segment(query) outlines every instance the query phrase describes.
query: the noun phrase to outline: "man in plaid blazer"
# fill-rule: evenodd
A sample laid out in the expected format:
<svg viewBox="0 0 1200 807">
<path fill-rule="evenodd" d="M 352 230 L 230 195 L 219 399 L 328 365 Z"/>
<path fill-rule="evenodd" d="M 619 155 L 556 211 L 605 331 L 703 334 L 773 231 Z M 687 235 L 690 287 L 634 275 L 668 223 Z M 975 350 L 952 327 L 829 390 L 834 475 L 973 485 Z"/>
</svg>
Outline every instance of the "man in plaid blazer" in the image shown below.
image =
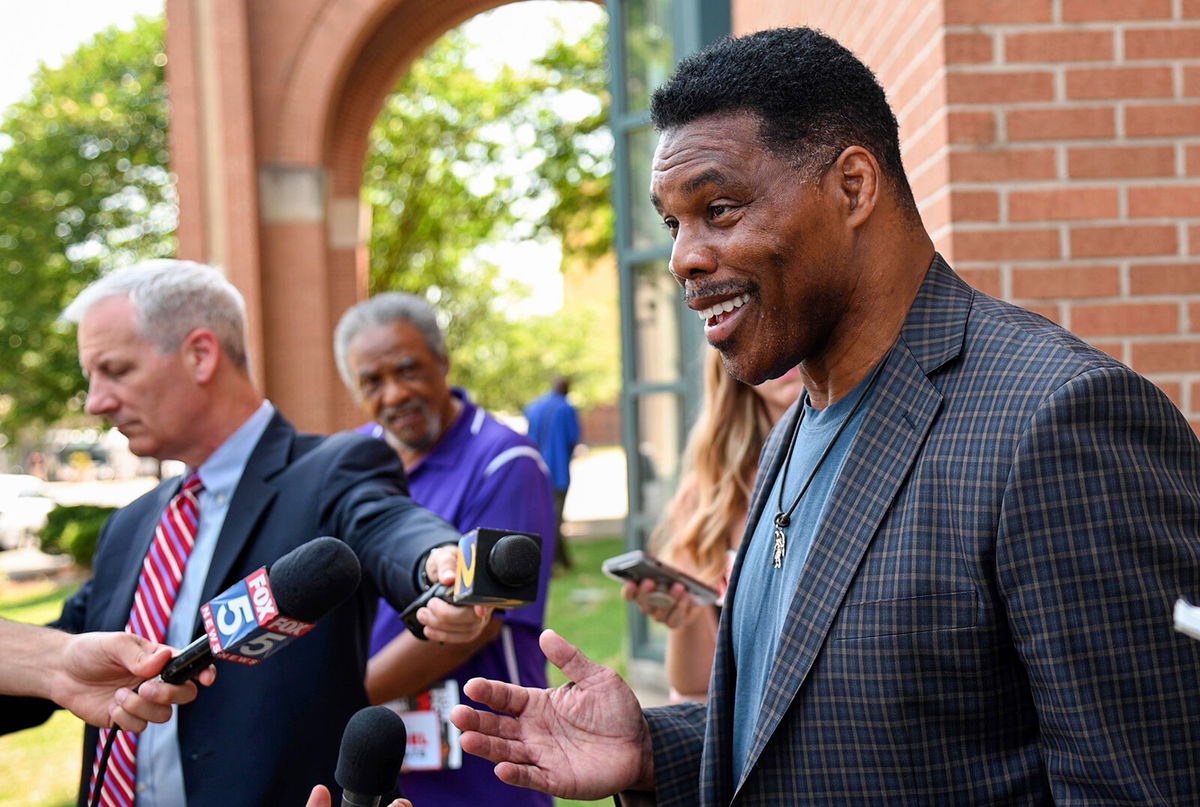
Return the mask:
<svg viewBox="0 0 1200 807">
<path fill-rule="evenodd" d="M 1200 595 L 1200 442 L 1167 397 L 1133 371 L 1043 318 L 973 290 L 932 250 L 900 163 L 896 122 L 871 72 L 839 44 L 809 29 L 786 29 L 725 41 L 686 61 L 654 98 L 653 117 L 661 135 L 653 166 L 652 199 L 675 240 L 670 267 L 733 376 L 755 384 L 799 363 L 807 392 L 768 440 L 719 631 L 709 703 L 641 710 L 623 682 L 551 633 L 542 646 L 573 683 L 548 692 L 474 680 L 466 694 L 516 718 L 456 709 L 464 748 L 494 761 L 503 780 L 584 799 L 620 792 L 627 803 L 654 800 L 660 805 L 900 805 L 1185 804 L 1200 799 L 1200 644 L 1170 630 L 1174 599 Z M 796 423 L 852 401 L 845 438 L 808 438 Z M 789 458 L 815 456 L 802 487 Z M 807 509 L 812 520 L 798 525 L 778 516 Z M 824 495 L 804 502 L 809 483 Z M 691 607 L 677 590 L 675 607 Z"/>
</svg>

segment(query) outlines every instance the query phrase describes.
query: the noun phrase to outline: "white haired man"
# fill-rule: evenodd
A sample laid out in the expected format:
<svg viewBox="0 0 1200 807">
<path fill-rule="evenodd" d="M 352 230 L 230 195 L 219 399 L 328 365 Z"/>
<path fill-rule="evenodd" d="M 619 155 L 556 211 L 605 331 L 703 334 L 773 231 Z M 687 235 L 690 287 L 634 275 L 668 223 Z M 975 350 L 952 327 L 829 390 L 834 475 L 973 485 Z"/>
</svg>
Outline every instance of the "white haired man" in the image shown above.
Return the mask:
<svg viewBox="0 0 1200 807">
<path fill-rule="evenodd" d="M 334 345 L 341 376 L 371 422 L 364 431 L 382 439 L 398 453 L 408 475 L 413 498 L 465 532 L 481 526 L 533 533 L 544 537 L 538 601 L 495 617 L 474 643 L 441 646 L 419 641 L 405 629 L 397 612 L 383 602 L 373 630 L 367 681 L 368 695 L 375 704 L 417 695 L 432 686 L 451 687 L 457 695 L 472 677 L 485 677 L 532 686 L 546 686 L 546 660 L 538 645 L 554 552 L 554 498 L 548 470 L 533 444 L 475 404 L 465 390 L 448 384 L 450 357 L 434 310 L 424 299 L 410 294 L 383 293 L 358 304 L 344 314 L 335 332 Z M 462 755 L 461 769 L 442 764 L 438 769 L 413 771 L 400 777 L 401 789 L 418 804 L 436 804 L 447 807 L 552 805 L 551 798 L 499 782 L 489 763 L 475 756 Z M 430 746 L 441 748 L 440 738 L 431 738 Z"/>
<path fill-rule="evenodd" d="M 187 463 L 187 481 L 169 480 L 112 516 L 100 536 L 92 578 L 67 602 L 56 626 L 71 632 L 124 629 L 181 647 L 200 634 L 199 606 L 240 579 L 314 537 L 332 534 L 350 546 L 361 561 L 363 581 L 355 595 L 323 618 L 310 633 L 257 666 L 225 665 L 218 685 L 204 691 L 166 724 L 151 726 L 137 738 L 116 742 L 104 782 L 103 803 L 153 804 L 157 807 L 225 807 L 234 781 L 240 805 L 302 804 L 314 781 L 332 785 L 341 731 L 351 715 L 367 703 L 363 682 L 370 625 L 380 596 L 403 608 L 432 580 L 453 581 L 458 532 L 408 498 L 403 471 L 394 454 L 372 440 L 349 433 L 329 437 L 301 434 L 257 391 L 248 374 L 244 305 L 238 291 L 213 267 L 182 261 L 152 261 L 109 274 L 84 290 L 63 315 L 78 324 L 79 361 L 89 382 L 87 412 L 107 419 L 125 435 L 134 454 Z M 460 609 L 435 601 L 421 613 L 430 638 L 452 642 L 473 640 L 489 621 L 487 609 Z M 89 794 L 98 736 L 90 729 L 85 740 L 81 799 Z"/>
</svg>

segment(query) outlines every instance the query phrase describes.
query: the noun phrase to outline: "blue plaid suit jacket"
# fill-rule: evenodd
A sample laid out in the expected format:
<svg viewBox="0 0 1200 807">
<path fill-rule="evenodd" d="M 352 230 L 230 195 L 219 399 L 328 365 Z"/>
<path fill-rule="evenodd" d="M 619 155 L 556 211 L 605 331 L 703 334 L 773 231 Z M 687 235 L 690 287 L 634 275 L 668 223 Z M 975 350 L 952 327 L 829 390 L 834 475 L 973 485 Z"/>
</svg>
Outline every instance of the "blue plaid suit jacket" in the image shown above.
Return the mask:
<svg viewBox="0 0 1200 807">
<path fill-rule="evenodd" d="M 743 781 L 731 781 L 731 697 L 736 679 L 728 619 L 722 619 L 709 704 L 646 710 L 653 734 L 658 805 L 887 805 L 1200 804 L 1200 645 L 1171 630 L 1172 603 L 1179 595 L 1200 596 L 1200 445 L 1186 421 L 1161 392 L 1131 370 L 1040 317 L 972 290 L 937 256 L 880 376 L 878 392 L 829 500 L 791 607 L 756 727 Z M 767 516 L 764 501 L 782 461 L 785 427 L 796 415 L 795 406 L 765 446 L 748 523 Z M 739 557 L 728 597 L 735 607 L 753 607 L 754 592 L 738 590 Z"/>
</svg>

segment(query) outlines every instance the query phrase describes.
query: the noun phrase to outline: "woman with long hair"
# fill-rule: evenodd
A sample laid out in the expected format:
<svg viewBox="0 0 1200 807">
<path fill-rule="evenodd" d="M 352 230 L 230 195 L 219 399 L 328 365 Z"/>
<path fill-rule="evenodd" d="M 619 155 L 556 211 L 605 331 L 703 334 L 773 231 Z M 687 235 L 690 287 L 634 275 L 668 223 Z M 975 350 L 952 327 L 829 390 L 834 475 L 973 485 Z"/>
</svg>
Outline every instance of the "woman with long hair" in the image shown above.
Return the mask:
<svg viewBox="0 0 1200 807">
<path fill-rule="evenodd" d="M 717 350 L 708 349 L 704 361 L 704 400 L 697 420 L 690 431 L 683 459 L 683 476 L 663 520 L 650 538 L 653 551 L 672 565 L 724 593 L 733 556 L 742 539 L 760 451 L 771 428 L 798 397 L 802 388 L 796 368 L 782 376 L 752 388 L 728 376 Z M 646 614 L 669 627 L 665 669 L 674 700 L 705 700 L 713 657 L 719 610 L 715 607 L 698 605 L 677 586 L 671 606 L 661 606 L 661 599 L 646 596 L 655 590 L 653 582 L 627 583 L 623 592 L 626 599 L 634 600 Z"/>
</svg>

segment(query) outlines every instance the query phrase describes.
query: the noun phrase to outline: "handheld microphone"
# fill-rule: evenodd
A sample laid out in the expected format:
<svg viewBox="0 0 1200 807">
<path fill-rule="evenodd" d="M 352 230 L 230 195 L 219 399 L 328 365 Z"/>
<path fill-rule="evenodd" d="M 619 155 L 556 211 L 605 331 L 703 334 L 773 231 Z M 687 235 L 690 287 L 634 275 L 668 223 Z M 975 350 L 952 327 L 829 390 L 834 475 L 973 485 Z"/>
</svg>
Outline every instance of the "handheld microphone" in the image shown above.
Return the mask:
<svg viewBox="0 0 1200 807">
<path fill-rule="evenodd" d="M 198 675 L 216 658 L 252 665 L 271 655 L 292 639 L 308 632 L 319 619 L 349 597 L 359 585 L 361 569 L 356 555 L 346 544 L 336 538 L 324 536 L 302 544 L 281 557 L 269 567 L 259 568 L 202 606 L 201 612 L 206 634 L 192 642 L 166 665 L 160 675 L 161 680 L 170 684 L 182 683 Z"/>
<path fill-rule="evenodd" d="M 342 790 L 342 807 L 378 807 L 383 795 L 395 790 L 406 748 L 407 736 L 404 722 L 398 714 L 383 706 L 370 706 L 357 711 L 348 722 L 343 734 L 334 778 Z"/>
<path fill-rule="evenodd" d="M 481 527 L 467 533 L 460 538 L 456 581 L 453 588 L 439 583 L 430 587 L 401 613 L 406 628 L 419 639 L 425 639 L 424 628 L 416 619 L 416 611 L 437 596 L 459 606 L 484 605 L 508 609 L 530 604 L 537 600 L 541 560 L 541 537 L 535 534 L 514 532 Z"/>
</svg>

